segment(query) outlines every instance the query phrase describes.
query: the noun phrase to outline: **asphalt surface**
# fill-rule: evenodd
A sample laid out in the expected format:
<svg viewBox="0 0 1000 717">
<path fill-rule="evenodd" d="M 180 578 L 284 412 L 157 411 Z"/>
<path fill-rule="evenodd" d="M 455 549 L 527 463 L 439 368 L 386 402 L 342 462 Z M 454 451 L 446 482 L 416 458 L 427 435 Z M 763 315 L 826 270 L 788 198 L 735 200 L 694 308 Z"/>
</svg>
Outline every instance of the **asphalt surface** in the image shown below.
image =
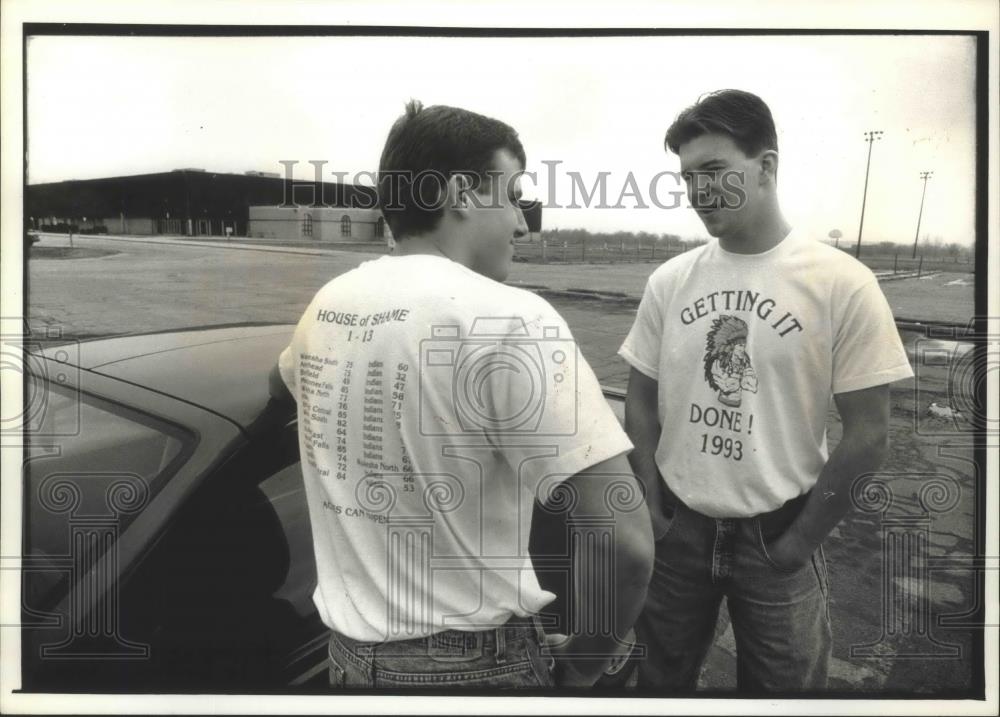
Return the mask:
<svg viewBox="0 0 1000 717">
<path fill-rule="evenodd" d="M 847 694 L 942 695 L 967 689 L 980 662 L 974 650 L 976 583 L 970 560 L 975 553 L 976 467 L 972 462 L 971 425 L 967 418 L 949 419 L 930 415 L 930 403 L 975 412 L 973 401 L 956 390 L 955 372 L 950 365 L 924 365 L 928 347 L 958 357 L 955 345 L 908 333 L 903 336 L 918 374 L 917 380 L 897 383 L 892 387 L 891 456 L 883 471 L 895 498 L 884 512 L 853 511 L 825 542 L 831 580 L 831 606 L 835 643 L 830 686 Z M 269 250 L 256 244 L 244 248 L 183 240 L 125 240 L 74 236 L 74 246 L 91 250 L 89 258 L 33 259 L 28 262 L 28 317 L 33 328 L 60 327 L 66 335 L 88 337 L 237 322 L 294 322 L 322 283 L 374 256 L 362 253 L 301 249 Z M 634 317 L 634 303 L 655 264 L 572 266 L 515 264 L 509 283 L 549 289 L 542 292 L 566 318 L 583 353 L 603 384 L 625 386 L 628 368 L 615 354 Z M 726 691 L 735 688 L 735 642 L 724 610 L 714 646 L 699 680 L 702 689 Z M 941 315 L 920 318 L 954 320 L 972 296 L 969 284 L 955 284 L 951 302 L 932 302 Z M 902 525 L 910 525 L 916 544 L 927 547 L 912 554 L 888 552 Z M 914 307 L 912 286 L 905 291 L 892 288 L 916 280 L 936 292 L 944 280 L 908 279 L 883 285 L 891 304 L 894 290 Z M 840 422 L 834 410 L 828 420 L 831 449 L 840 438 Z M 933 480 L 949 481 L 940 501 L 927 491 Z M 628 300 L 588 297 L 575 289 L 621 294 Z M 66 236 L 42 235 L 44 246 L 68 246 Z"/>
</svg>

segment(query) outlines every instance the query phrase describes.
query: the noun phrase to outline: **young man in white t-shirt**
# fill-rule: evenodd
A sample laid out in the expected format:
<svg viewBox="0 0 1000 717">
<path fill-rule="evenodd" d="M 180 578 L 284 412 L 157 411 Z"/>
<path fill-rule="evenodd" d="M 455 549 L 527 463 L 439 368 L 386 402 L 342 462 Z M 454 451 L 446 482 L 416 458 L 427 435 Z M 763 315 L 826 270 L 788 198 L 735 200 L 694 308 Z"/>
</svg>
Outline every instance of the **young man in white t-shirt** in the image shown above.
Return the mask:
<svg viewBox="0 0 1000 717">
<path fill-rule="evenodd" d="M 378 200 L 397 244 L 392 254 L 366 263 L 326 284 L 309 304 L 278 364 L 279 375 L 298 402 L 299 434 L 318 576 L 314 602 L 329 628 L 332 687 L 405 688 L 586 687 L 596 680 L 622 644 L 642 606 L 652 562 L 651 526 L 639 486 L 625 457 L 632 446 L 603 397 L 597 379 L 577 349 L 567 324 L 542 297 L 505 285 L 515 240 L 528 232 L 518 200 L 526 156 L 515 131 L 499 121 L 460 109 L 411 103 L 390 131 L 380 162 Z M 527 548 L 536 498 L 551 512 L 566 512 L 574 531 L 577 615 L 608 616 L 593 623 L 580 619 L 580 632 L 548 646 L 536 615 L 556 596 L 540 587 Z"/>
<path fill-rule="evenodd" d="M 799 691 L 825 688 L 831 647 L 827 572 L 821 542 L 850 508 L 852 482 L 881 466 L 887 452 L 890 382 L 913 376 L 890 310 L 872 272 L 849 256 L 791 228 L 780 212 L 776 191 L 778 164 L 776 132 L 768 106 L 757 96 L 735 89 L 709 94 L 679 115 L 666 134 L 666 146 L 678 155 L 691 202 L 714 241 L 666 262 L 650 276 L 633 326 L 619 353 L 632 366 L 626 402 L 626 429 L 635 446 L 629 460 L 646 489 L 656 542 L 654 572 L 636 632 L 647 653 L 638 678 L 641 687 L 673 691 L 694 690 L 704 657 L 711 644 L 721 601 L 726 596 L 737 648 L 739 689 L 750 691 Z M 834 452 L 827 453 L 825 422 L 833 402 L 843 423 L 843 437 Z"/>
</svg>

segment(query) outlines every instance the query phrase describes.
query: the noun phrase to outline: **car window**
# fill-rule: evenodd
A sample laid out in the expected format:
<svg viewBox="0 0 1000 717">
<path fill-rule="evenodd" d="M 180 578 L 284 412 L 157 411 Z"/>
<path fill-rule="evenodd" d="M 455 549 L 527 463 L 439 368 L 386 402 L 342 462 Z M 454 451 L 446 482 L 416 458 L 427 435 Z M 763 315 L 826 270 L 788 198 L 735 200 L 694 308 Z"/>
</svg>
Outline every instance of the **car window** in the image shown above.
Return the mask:
<svg viewBox="0 0 1000 717">
<path fill-rule="evenodd" d="M 28 444 L 25 472 L 25 554 L 33 556 L 69 556 L 75 530 L 84 523 L 101 528 L 103 548 L 108 548 L 183 462 L 195 442 L 191 434 L 173 425 L 125 407 L 87 395 L 52 386 L 48 390 L 44 405 L 44 413 L 37 426 L 26 436 Z"/>
<path fill-rule="evenodd" d="M 284 538 L 289 548 L 290 564 L 281 586 L 274 596 L 288 601 L 297 614 L 304 616 L 313 612 L 312 595 L 316 577 L 311 528 L 300 463 L 296 462 L 282 469 L 260 483 L 260 490 L 266 497 L 280 525 Z"/>
<path fill-rule="evenodd" d="M 614 413 L 620 424 L 624 425 L 624 400 L 617 396 L 605 394 L 605 398 L 608 404 Z"/>
<path fill-rule="evenodd" d="M 248 440 L 189 494 L 149 552 L 135 566 L 121 586 L 118 601 L 122 614 L 121 631 L 130 641 L 150 645 L 151 663 L 134 667 L 144 680 L 181 690 L 227 689 L 246 684 L 279 686 L 322 662 L 325 656 L 303 655 L 303 646 L 326 632 L 312 602 L 315 574 L 309 518 L 303 489 L 294 424 L 255 431 Z M 121 679 L 114 673 L 105 671 L 100 679 Z"/>
</svg>

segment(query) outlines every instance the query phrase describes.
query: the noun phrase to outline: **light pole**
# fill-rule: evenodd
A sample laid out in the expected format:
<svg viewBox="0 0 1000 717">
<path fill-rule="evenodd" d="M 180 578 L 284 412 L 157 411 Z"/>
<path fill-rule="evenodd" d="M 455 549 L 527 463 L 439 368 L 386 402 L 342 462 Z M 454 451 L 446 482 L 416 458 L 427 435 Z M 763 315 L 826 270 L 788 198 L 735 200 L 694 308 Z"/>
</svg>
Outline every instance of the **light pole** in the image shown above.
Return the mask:
<svg viewBox="0 0 1000 717">
<path fill-rule="evenodd" d="M 912 257 L 914 260 L 916 257 L 917 247 L 920 227 L 922 216 L 922 211 L 924 204 L 924 200 L 926 192 L 927 180 L 933 175 L 933 171 L 924 171 L 920 173 L 921 180 L 923 178 L 923 187 L 920 208 L 918 215 L 918 220 L 914 243 Z"/>
<path fill-rule="evenodd" d="M 874 141 L 881 139 L 883 132 L 879 130 L 872 130 L 864 133 L 866 141 L 869 145 L 862 206 L 858 237 L 855 254 L 857 259 L 860 255 L 860 251 L 866 199 L 872 149 L 872 145 Z"/>
</svg>

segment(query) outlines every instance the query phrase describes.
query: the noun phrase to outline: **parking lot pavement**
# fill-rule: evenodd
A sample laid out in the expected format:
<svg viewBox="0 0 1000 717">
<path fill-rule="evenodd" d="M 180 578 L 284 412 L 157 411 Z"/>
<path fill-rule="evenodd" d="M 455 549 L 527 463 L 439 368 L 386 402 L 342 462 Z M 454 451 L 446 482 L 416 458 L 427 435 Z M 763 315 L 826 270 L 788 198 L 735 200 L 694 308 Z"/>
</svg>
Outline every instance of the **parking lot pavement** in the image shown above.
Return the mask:
<svg viewBox="0 0 1000 717">
<path fill-rule="evenodd" d="M 975 659 L 973 632 L 962 624 L 976 621 L 961 614 L 976 608 L 976 577 L 969 561 L 975 553 L 975 518 L 979 496 L 967 425 L 955 425 L 928 415 L 929 404 L 954 402 L 948 366 L 923 366 L 917 334 L 903 334 L 921 381 L 897 382 L 892 389 L 891 456 L 882 474 L 896 495 L 886 512 L 853 511 L 824 543 L 831 577 L 831 610 L 835 636 L 831 686 L 844 691 L 925 693 L 962 689 L 971 684 Z M 29 319 L 34 326 L 58 326 L 70 335 L 89 336 L 164 330 L 170 328 L 251 321 L 296 322 L 313 294 L 329 279 L 358 265 L 373 255 L 331 252 L 323 254 L 230 249 L 182 242 L 124 242 L 106 238 L 76 237 L 73 245 L 117 252 L 100 257 L 81 259 L 38 259 L 29 261 Z M 603 383 L 624 387 L 629 369 L 615 354 L 634 317 L 634 304 L 557 294 L 547 296 L 568 322 L 583 353 Z M 639 291 L 653 265 L 618 266 L 612 284 L 607 266 L 540 266 L 517 264 L 511 281 L 560 289 L 578 288 Z M 701 687 L 721 691 L 735 688 L 735 641 L 724 610 L 714 645 L 701 676 Z M 931 478 L 954 481 L 955 504 L 937 512 L 922 511 L 920 496 Z M 915 523 L 925 526 L 906 545 L 924 547 L 900 558 L 900 542 L 892 549 L 893 526 Z M 828 421 L 831 449 L 839 441 L 840 421 L 833 410 Z M 45 246 L 69 242 L 45 235 Z"/>
<path fill-rule="evenodd" d="M 542 286 L 555 290 L 567 290 L 580 289 L 611 294 L 622 294 L 635 299 L 641 298 L 648 276 L 660 265 L 652 263 L 622 264 L 576 264 L 572 265 L 513 263 L 508 283 Z"/>
<path fill-rule="evenodd" d="M 973 315 L 975 276 L 968 273 L 926 272 L 918 277 L 912 273 L 895 275 L 888 271 L 878 271 L 881 287 L 897 318 L 966 323 Z M 556 292 L 594 292 L 605 295 L 626 297 L 634 303 L 640 299 L 648 276 L 661 264 L 654 262 L 606 264 L 541 264 L 514 262 L 507 283 L 517 286 L 543 287 Z M 323 261 L 347 258 L 349 267 L 384 253 L 381 247 L 373 247 L 373 254 L 361 253 L 355 245 L 349 253 L 326 246 L 315 247 L 268 245 L 258 242 L 225 241 L 218 238 L 203 241 L 176 237 L 77 237 L 75 241 L 90 246 L 89 242 L 102 241 L 111 247 L 128 243 L 210 249 L 268 253 L 274 255 L 324 257 Z M 68 242 L 66 235 L 43 234 L 45 245 L 57 246 Z M 929 295 L 933 295 L 933 301 L 926 300 Z"/>
<path fill-rule="evenodd" d="M 351 269 L 373 256 L 359 253 L 308 254 L 251 250 L 242 251 L 211 245 L 181 245 L 177 242 L 123 241 L 106 238 L 76 236 L 73 246 L 100 248 L 117 253 L 93 259 L 29 260 L 28 287 L 29 320 L 34 324 L 57 325 L 70 335 L 82 337 L 164 330 L 172 328 L 257 321 L 294 324 L 313 295 L 329 279 Z M 39 246 L 68 246 L 67 236 L 43 235 Z"/>
</svg>

